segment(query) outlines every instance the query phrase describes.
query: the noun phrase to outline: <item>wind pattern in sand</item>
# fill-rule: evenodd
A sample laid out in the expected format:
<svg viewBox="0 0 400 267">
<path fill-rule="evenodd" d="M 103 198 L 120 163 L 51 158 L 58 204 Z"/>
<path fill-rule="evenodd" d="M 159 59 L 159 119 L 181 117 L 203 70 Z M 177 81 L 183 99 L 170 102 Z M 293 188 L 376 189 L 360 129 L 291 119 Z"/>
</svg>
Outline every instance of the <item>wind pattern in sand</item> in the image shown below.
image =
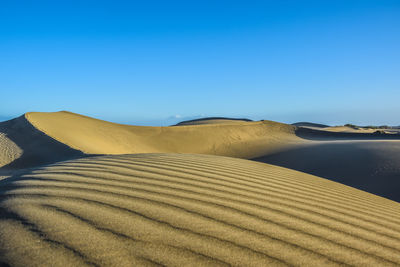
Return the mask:
<svg viewBox="0 0 400 267">
<path fill-rule="evenodd" d="M 143 266 L 150 265 L 187 266 L 233 265 L 237 266 L 300 265 L 326 266 L 333 265 L 395 266 L 400 264 L 400 205 L 395 202 L 321 178 L 283 168 L 250 161 L 209 155 L 157 154 L 139 154 L 91 157 L 63 162 L 35 170 L 20 176 L 15 175 L 2 183 L 0 232 L 1 262 L 21 266 L 27 265 L 78 266 Z"/>
</svg>

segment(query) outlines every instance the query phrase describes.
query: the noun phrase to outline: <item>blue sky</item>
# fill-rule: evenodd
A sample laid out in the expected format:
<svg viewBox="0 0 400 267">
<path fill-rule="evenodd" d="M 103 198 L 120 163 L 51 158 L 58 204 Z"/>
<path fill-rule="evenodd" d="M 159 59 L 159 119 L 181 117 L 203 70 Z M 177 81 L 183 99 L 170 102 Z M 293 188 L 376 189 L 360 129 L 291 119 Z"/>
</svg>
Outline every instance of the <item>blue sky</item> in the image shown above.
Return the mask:
<svg viewBox="0 0 400 267">
<path fill-rule="evenodd" d="M 0 120 L 16 116 L 29 111 L 51 111 L 66 110 L 117 122 L 156 125 L 175 117 L 188 118 L 203 116 L 247 117 L 253 119 L 267 119 L 285 122 L 310 121 L 325 123 L 392 124 L 400 125 L 400 1 L 375 0 L 314 1 L 62 1 L 0 1 Z"/>
</svg>

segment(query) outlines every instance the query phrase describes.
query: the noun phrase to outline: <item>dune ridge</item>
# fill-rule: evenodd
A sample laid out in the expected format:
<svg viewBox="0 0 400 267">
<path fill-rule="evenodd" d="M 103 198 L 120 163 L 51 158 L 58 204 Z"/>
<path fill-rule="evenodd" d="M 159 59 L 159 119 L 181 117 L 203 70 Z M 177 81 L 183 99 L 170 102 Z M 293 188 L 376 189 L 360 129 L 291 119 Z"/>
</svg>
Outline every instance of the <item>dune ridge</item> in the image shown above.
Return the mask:
<svg viewBox="0 0 400 267">
<path fill-rule="evenodd" d="M 37 266 L 41 265 L 64 266 L 122 266 L 152 265 L 185 266 L 263 266 L 272 265 L 311 266 L 365 265 L 372 266 L 395 266 L 400 264 L 400 204 L 377 196 L 317 177 L 283 168 L 251 161 L 217 156 L 181 154 L 139 154 L 100 156 L 62 162 L 2 181 L 0 233 L 1 262 L 15 266 Z"/>
<path fill-rule="evenodd" d="M 46 113 L 30 112 L 25 115 L 28 121 L 35 127 L 44 133 L 58 141 L 67 145 L 72 148 L 88 154 L 117 154 L 140 153 L 191 153 L 210 154 L 246 158 L 251 158 L 263 155 L 271 151 L 277 151 L 288 145 L 302 141 L 295 134 L 295 126 L 270 121 L 248 122 L 236 122 L 232 124 L 218 124 L 192 125 L 176 127 L 153 127 L 124 125 L 104 121 L 69 112 L 62 112 Z"/>
</svg>

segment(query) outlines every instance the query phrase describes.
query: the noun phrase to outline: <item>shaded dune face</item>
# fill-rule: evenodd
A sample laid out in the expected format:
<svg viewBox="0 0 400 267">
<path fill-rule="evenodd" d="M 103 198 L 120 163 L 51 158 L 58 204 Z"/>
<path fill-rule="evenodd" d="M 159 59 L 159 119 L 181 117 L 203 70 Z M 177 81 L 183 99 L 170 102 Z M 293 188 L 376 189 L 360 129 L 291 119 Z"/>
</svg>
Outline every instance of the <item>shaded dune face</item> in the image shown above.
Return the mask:
<svg viewBox="0 0 400 267">
<path fill-rule="evenodd" d="M 2 132 L 0 132 L 0 167 L 7 165 L 12 162 L 19 158 L 22 154 L 22 150 L 9 138 L 8 138 L 6 133 Z"/>
<path fill-rule="evenodd" d="M 47 135 L 36 128 L 23 116 L 4 122 L 0 122 L 0 167 L 3 170 L 33 167 L 56 162 L 68 159 L 76 158 L 84 156 L 82 152 L 71 148 L 64 144 Z"/>
<path fill-rule="evenodd" d="M 77 266 L 93 265 L 116 266 L 150 266 L 159 264 L 173 266 L 269 266 L 292 265 L 315 266 L 348 265 L 379 266 L 395 266 L 400 264 L 400 204 L 377 196 L 317 177 L 275 166 L 245 160 L 206 155 L 174 154 L 139 154 L 91 157 L 59 163 L 18 176 L 14 176 L 1 182 L 0 221 L 0 262 L 15 266 Z"/>
<path fill-rule="evenodd" d="M 366 141 L 358 140 L 353 140 L 349 141 L 320 141 L 301 147 L 295 147 L 279 153 L 273 153 L 254 160 L 288 168 L 311 174 L 338 182 L 381 196 L 400 202 L 400 142 L 392 140 L 370 140 Z"/>
</svg>

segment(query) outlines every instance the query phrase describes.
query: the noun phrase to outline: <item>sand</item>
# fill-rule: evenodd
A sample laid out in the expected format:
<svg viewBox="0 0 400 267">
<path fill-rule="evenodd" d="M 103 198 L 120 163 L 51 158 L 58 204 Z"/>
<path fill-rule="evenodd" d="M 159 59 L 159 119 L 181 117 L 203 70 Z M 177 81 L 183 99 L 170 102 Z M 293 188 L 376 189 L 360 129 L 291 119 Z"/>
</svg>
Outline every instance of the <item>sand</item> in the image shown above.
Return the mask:
<svg viewBox="0 0 400 267">
<path fill-rule="evenodd" d="M 315 175 L 348 185 L 362 190 L 400 202 L 400 141 L 394 140 L 336 140 L 332 141 L 316 141 L 301 147 L 297 146 L 287 150 L 257 158 L 255 160 L 296 170 Z"/>
<path fill-rule="evenodd" d="M 358 128 L 356 129 L 351 127 L 345 126 L 332 126 L 330 127 L 329 127 L 321 128 L 326 131 L 337 132 L 355 133 L 372 133 L 376 131 L 376 129 Z"/>
<path fill-rule="evenodd" d="M 75 150 L 63 143 L 57 141 L 34 127 L 23 115 L 15 119 L 0 123 L 0 174 L 6 170 L 11 169 L 13 170 L 40 166 L 44 164 L 52 163 L 64 160 L 80 157 L 84 155 L 81 151 Z"/>
<path fill-rule="evenodd" d="M 155 265 L 178 266 L 278 266 L 282 265 L 303 266 L 347 265 L 376 266 L 400 266 L 400 203 L 388 199 L 399 200 L 400 154 L 400 135 L 316 130 L 269 121 L 249 122 L 245 121 L 221 122 L 168 127 L 139 127 L 112 123 L 68 112 L 44 113 L 33 112 L 0 124 L 0 266 L 145 266 Z M 244 159 L 255 159 L 264 163 Z"/>
<path fill-rule="evenodd" d="M 3 191 L 0 204 L 2 215 L 0 231 L 1 262 L 16 266 L 145 266 L 156 265 L 179 266 L 279 266 L 283 265 L 324 266 L 344 265 L 395 266 L 400 264 L 400 204 L 377 196 L 317 177 L 283 168 L 251 161 L 217 156 L 180 154 L 136 154 L 93 157 L 59 163 L 10 178 L 2 183 Z"/>
</svg>

